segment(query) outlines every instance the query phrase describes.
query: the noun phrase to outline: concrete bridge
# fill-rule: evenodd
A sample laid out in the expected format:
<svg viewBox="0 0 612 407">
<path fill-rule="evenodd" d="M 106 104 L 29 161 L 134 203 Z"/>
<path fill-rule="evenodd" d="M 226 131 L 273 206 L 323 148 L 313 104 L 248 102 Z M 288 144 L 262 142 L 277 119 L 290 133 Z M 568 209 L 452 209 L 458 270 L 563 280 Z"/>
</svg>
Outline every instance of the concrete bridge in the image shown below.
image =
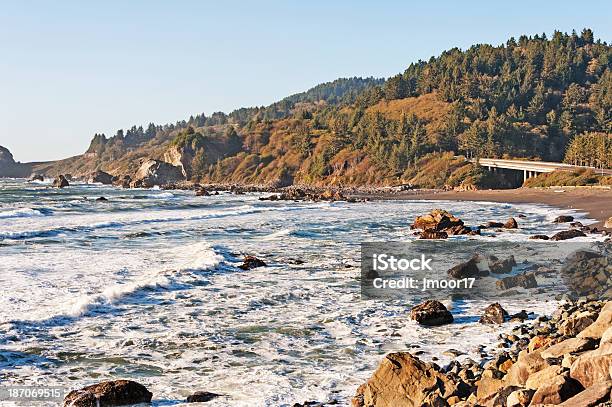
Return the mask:
<svg viewBox="0 0 612 407">
<path fill-rule="evenodd" d="M 590 169 L 599 174 L 606 175 L 612 175 L 612 169 L 600 169 L 595 167 L 583 166 L 577 166 L 568 164 L 552 162 L 534 161 L 484 158 L 477 159 L 471 159 L 470 162 L 478 163 L 482 166 L 486 167 L 491 171 L 495 172 L 498 168 L 503 169 L 523 171 L 523 179 L 524 181 L 541 173 L 549 173 L 556 170 L 569 171 L 573 171 L 583 169 Z"/>
</svg>

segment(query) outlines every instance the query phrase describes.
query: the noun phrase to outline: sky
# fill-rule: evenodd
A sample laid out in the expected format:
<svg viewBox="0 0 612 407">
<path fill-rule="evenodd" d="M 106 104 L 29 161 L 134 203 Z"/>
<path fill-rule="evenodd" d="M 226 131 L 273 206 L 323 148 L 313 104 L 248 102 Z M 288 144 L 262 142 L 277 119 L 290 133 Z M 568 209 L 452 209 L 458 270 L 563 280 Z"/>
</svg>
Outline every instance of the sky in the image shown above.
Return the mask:
<svg viewBox="0 0 612 407">
<path fill-rule="evenodd" d="M 140 125 L 176 122 L 197 113 L 228 112 L 239 107 L 269 104 L 286 96 L 340 77 L 362 76 L 387 77 L 403 71 L 411 62 L 437 55 L 443 50 L 455 47 L 465 48 L 477 43 L 502 44 L 509 38 L 545 32 L 593 29 L 595 37 L 610 43 L 612 39 L 612 1 L 469 1 L 316 1 L 179 1 L 3 1 L 0 23 L 0 144 L 10 149 L 16 160 L 23 162 L 59 159 L 84 153 L 94 133 L 115 134 L 117 129 Z"/>
</svg>

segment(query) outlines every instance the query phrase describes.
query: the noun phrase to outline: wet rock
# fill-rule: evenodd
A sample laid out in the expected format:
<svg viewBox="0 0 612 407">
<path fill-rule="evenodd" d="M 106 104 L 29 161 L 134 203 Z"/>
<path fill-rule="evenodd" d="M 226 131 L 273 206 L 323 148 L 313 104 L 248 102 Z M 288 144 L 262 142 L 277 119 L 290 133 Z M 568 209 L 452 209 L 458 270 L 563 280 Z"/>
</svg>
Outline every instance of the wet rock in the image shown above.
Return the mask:
<svg viewBox="0 0 612 407">
<path fill-rule="evenodd" d="M 109 201 L 108 200 L 108 199 L 102 196 L 102 197 L 97 198 L 96 201 L 101 202 Z"/>
<path fill-rule="evenodd" d="M 453 321 L 453 316 L 441 302 L 434 300 L 429 300 L 412 308 L 410 312 L 410 317 L 421 325 L 434 326 L 452 323 Z"/>
<path fill-rule="evenodd" d="M 435 209 L 426 215 L 417 217 L 412 225 L 413 228 L 425 230 L 427 229 L 439 231 L 456 226 L 463 226 L 464 224 L 462 220 L 454 216 L 447 211 L 440 209 Z"/>
<path fill-rule="evenodd" d="M 517 265 L 514 257 L 512 254 L 511 256 L 503 260 L 494 260 L 490 259 L 488 264 L 490 272 L 498 274 L 501 273 L 507 273 L 511 272 L 513 267 Z"/>
<path fill-rule="evenodd" d="M 210 196 L 210 194 L 206 189 L 202 188 L 201 189 L 197 189 L 195 193 L 196 195 L 197 196 Z"/>
<path fill-rule="evenodd" d="M 146 387 L 136 382 L 129 380 L 115 380 L 113 381 L 106 381 L 77 390 L 72 391 L 64 398 L 64 406 L 77 407 L 92 407 L 103 406 L 107 407 L 128 405 L 142 403 L 149 403 L 152 397 L 152 393 L 148 391 Z"/>
<path fill-rule="evenodd" d="M 124 188 L 130 188 L 131 181 L 131 177 L 129 175 L 125 175 L 121 177 L 115 177 L 113 180 L 113 185 L 118 186 Z"/>
<path fill-rule="evenodd" d="M 66 187 L 70 185 L 69 182 L 64 175 L 58 175 L 53 182 L 52 186 L 58 188 L 62 188 Z"/>
<path fill-rule="evenodd" d="M 479 257 L 475 256 L 466 262 L 458 264 L 447 271 L 447 274 L 451 277 L 458 279 L 469 278 L 476 278 L 486 276 L 489 274 L 488 270 L 481 270 L 478 266 L 478 258 Z"/>
<path fill-rule="evenodd" d="M 598 382 L 606 381 L 611 379 L 610 372 L 612 365 L 612 343 L 605 343 L 598 349 L 581 354 L 572 364 L 570 370 L 570 376 L 581 384 L 587 388 Z"/>
<path fill-rule="evenodd" d="M 29 181 L 44 181 L 44 176 L 42 174 L 34 173 L 34 175 L 33 173 L 29 179 Z"/>
<path fill-rule="evenodd" d="M 565 215 L 561 215 L 557 217 L 556 217 L 554 221 L 552 222 L 557 223 L 564 223 L 571 222 L 575 219 L 574 218 L 573 216 Z"/>
<path fill-rule="evenodd" d="M 531 405 L 546 404 L 559 404 L 579 393 L 583 388 L 580 384 L 573 379 L 566 376 L 556 376 L 553 380 L 537 389 L 532 398 Z"/>
<path fill-rule="evenodd" d="M 503 290 L 507 290 L 511 288 L 519 286 L 528 289 L 537 287 L 537 282 L 534 273 L 527 273 L 514 276 L 506 277 L 496 282 L 497 288 Z"/>
<path fill-rule="evenodd" d="M 244 270 L 248 270 L 259 267 L 264 267 L 268 265 L 262 260 L 254 256 L 248 255 L 244 257 L 243 264 L 239 265 L 238 267 Z"/>
<path fill-rule="evenodd" d="M 191 395 L 190 395 L 186 398 L 186 402 L 190 403 L 194 403 L 207 402 L 221 396 L 220 394 L 204 391 L 198 391 Z"/>
<path fill-rule="evenodd" d="M 429 229 L 422 231 L 419 236 L 420 239 L 446 239 L 448 238 L 448 234 L 446 232 L 442 231 L 437 231 Z"/>
<path fill-rule="evenodd" d="M 529 239 L 532 240 L 549 240 L 549 237 L 546 235 L 541 234 L 537 234 L 535 235 L 529 236 Z"/>
<path fill-rule="evenodd" d="M 498 303 L 495 303 L 488 306 L 485 310 L 479 321 L 480 323 L 487 324 L 502 324 L 509 316 L 506 310 Z"/>
<path fill-rule="evenodd" d="M 518 224 L 516 220 L 515 219 L 511 217 L 504 223 L 502 227 L 506 229 L 514 229 L 518 228 Z"/>
<path fill-rule="evenodd" d="M 505 223 L 501 222 L 490 221 L 485 224 L 486 228 L 500 228 L 504 226 L 504 224 Z"/>
<path fill-rule="evenodd" d="M 105 171 L 98 170 L 89 175 L 87 182 L 90 183 L 101 183 L 107 185 L 109 185 L 113 183 L 113 176 L 108 173 L 104 172 Z"/>
<path fill-rule="evenodd" d="M 586 235 L 585 233 L 579 230 L 575 229 L 569 229 L 571 230 L 561 231 L 553 235 L 550 239 L 550 240 L 557 241 L 566 240 L 578 237 L 585 237 Z"/>
</svg>

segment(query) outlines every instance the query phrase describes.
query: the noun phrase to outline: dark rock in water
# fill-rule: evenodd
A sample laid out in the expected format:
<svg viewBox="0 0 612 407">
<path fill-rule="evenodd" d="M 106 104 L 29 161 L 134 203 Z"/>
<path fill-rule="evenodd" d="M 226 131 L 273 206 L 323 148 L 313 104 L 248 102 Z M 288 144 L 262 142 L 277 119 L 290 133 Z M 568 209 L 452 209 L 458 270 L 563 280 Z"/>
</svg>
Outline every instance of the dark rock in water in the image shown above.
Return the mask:
<svg viewBox="0 0 612 407">
<path fill-rule="evenodd" d="M 143 162 L 134 177 L 130 185 L 134 187 L 151 188 L 149 187 L 171 184 L 184 180 L 184 176 L 180 167 L 173 166 L 172 164 L 162 161 L 149 159 Z"/>
<path fill-rule="evenodd" d="M 94 172 L 90 175 L 88 179 L 88 183 L 101 183 L 107 185 L 109 185 L 113 183 L 113 176 L 108 173 L 107 173 L 103 171 L 99 170 Z"/>
<path fill-rule="evenodd" d="M 489 228 L 499 228 L 503 227 L 504 223 L 500 222 L 490 221 L 486 223 L 486 227 Z"/>
<path fill-rule="evenodd" d="M 210 194 L 207 190 L 202 188 L 203 189 L 200 189 L 196 190 L 196 196 L 210 196 Z"/>
<path fill-rule="evenodd" d="M 514 229 L 518 228 L 518 224 L 516 220 L 513 218 L 509 218 L 502 226 L 503 228 L 508 229 Z"/>
<path fill-rule="evenodd" d="M 541 234 L 537 234 L 529 237 L 530 240 L 549 240 L 549 237 L 546 235 Z"/>
<path fill-rule="evenodd" d="M 452 315 L 448 310 L 441 302 L 434 300 L 429 300 L 412 308 L 410 312 L 410 318 L 423 325 L 434 326 L 452 323 L 454 319 Z"/>
<path fill-rule="evenodd" d="M 498 303 L 493 303 L 486 308 L 484 312 L 479 321 L 480 323 L 485 324 L 501 324 L 508 319 L 509 315 L 505 309 Z"/>
<path fill-rule="evenodd" d="M 515 314 L 510 315 L 509 318 L 511 322 L 519 321 L 523 321 L 528 319 L 529 318 L 528 314 L 525 310 L 521 310 L 521 311 Z"/>
<path fill-rule="evenodd" d="M 447 271 L 447 274 L 452 277 L 457 279 L 470 278 L 476 278 L 486 276 L 489 274 L 489 270 L 480 270 L 477 263 L 478 258 L 479 257 L 475 256 L 466 262 L 458 264 Z"/>
<path fill-rule="evenodd" d="M 570 229 L 572 230 L 562 231 L 557 233 L 550 238 L 550 240 L 556 241 L 572 239 L 572 238 L 581 237 L 586 237 L 585 233 L 579 230 L 575 229 Z"/>
<path fill-rule="evenodd" d="M 419 236 L 420 239 L 446 239 L 448 238 L 448 234 L 446 232 L 442 231 L 437 231 L 429 229 L 422 231 Z"/>
<path fill-rule="evenodd" d="M 58 175 L 53 182 L 53 187 L 59 188 L 63 188 L 68 186 L 70 185 L 69 182 L 64 175 Z"/>
<path fill-rule="evenodd" d="M 32 181 L 44 181 L 44 176 L 41 174 L 35 173 L 33 174 L 32 174 L 29 180 Z"/>
<path fill-rule="evenodd" d="M 556 219 L 552 222 L 557 223 L 564 223 L 571 222 L 575 219 L 574 218 L 573 216 L 566 215 L 562 215 L 555 218 Z"/>
<path fill-rule="evenodd" d="M 506 259 L 502 260 L 495 260 L 493 261 L 489 260 L 489 269 L 491 273 L 497 273 L 495 274 L 503 273 L 507 273 L 511 272 L 513 267 L 516 266 L 516 262 L 514 256 L 512 255 Z"/>
<path fill-rule="evenodd" d="M 186 402 L 191 403 L 207 402 L 221 396 L 220 394 L 204 391 L 198 391 L 191 395 L 186 398 Z"/>
<path fill-rule="evenodd" d="M 244 270 L 248 270 L 259 267 L 264 267 L 268 265 L 262 260 L 254 256 L 248 255 L 244 258 L 243 264 L 238 266 L 240 268 Z"/>
<path fill-rule="evenodd" d="M 97 201 L 108 201 L 108 199 L 104 197 L 100 197 L 95 200 Z"/>
<path fill-rule="evenodd" d="M 443 231 L 443 230 L 458 226 L 463 226 L 464 224 L 462 220 L 454 216 L 450 213 L 444 210 L 436 209 L 426 215 L 417 217 L 412 225 L 412 228 L 420 229 L 424 230 L 428 229 L 438 231 Z"/>
<path fill-rule="evenodd" d="M 131 178 L 128 174 L 120 177 L 114 177 L 113 180 L 113 185 L 118 186 L 124 188 L 130 188 Z"/>
<path fill-rule="evenodd" d="M 77 390 L 72 391 L 64 398 L 64 406 L 77 407 L 93 407 L 102 406 L 106 407 L 121 406 L 142 403 L 150 403 L 153 394 L 147 390 L 145 386 L 130 380 L 115 380 L 113 381 L 106 381 Z"/>
<path fill-rule="evenodd" d="M 498 289 L 505 290 L 518 286 L 529 289 L 537 287 L 537 283 L 534 273 L 528 273 L 526 274 L 522 274 L 520 275 L 507 277 L 497 281 L 496 285 Z"/>
</svg>

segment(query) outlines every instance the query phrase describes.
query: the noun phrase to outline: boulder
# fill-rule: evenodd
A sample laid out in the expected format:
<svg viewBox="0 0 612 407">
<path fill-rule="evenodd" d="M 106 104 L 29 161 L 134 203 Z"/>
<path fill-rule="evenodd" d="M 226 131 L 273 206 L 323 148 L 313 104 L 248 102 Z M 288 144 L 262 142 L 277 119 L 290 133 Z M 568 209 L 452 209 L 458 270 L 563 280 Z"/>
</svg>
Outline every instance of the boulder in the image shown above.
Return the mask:
<svg viewBox="0 0 612 407">
<path fill-rule="evenodd" d="M 589 325 L 577 335 L 580 338 L 593 338 L 598 340 L 602 338 L 603 334 L 612 324 L 612 301 L 608 301 L 605 305 L 601 310 L 595 322 Z"/>
<path fill-rule="evenodd" d="M 612 217 L 608 218 L 604 224 L 604 228 L 612 228 Z"/>
<path fill-rule="evenodd" d="M 77 407 L 90 407 L 103 406 L 108 407 L 129 405 L 141 403 L 149 403 L 152 397 L 152 393 L 148 391 L 146 387 L 136 382 L 129 380 L 115 380 L 113 381 L 107 381 L 85 387 L 79 390 L 74 390 L 67 394 L 64 400 L 64 406 Z"/>
<path fill-rule="evenodd" d="M 581 332 L 593 323 L 595 318 L 595 315 L 588 311 L 586 312 L 582 312 L 572 316 L 566 319 L 560 324 L 559 328 L 559 332 L 566 336 L 573 337 L 577 336 Z"/>
<path fill-rule="evenodd" d="M 434 300 L 429 300 L 412 308 L 410 312 L 410 317 L 421 325 L 434 326 L 452 323 L 454 319 L 452 315 L 448 310 L 441 302 Z"/>
<path fill-rule="evenodd" d="M 113 176 L 103 171 L 99 170 L 94 172 L 88 177 L 88 183 L 101 183 L 107 185 L 109 185 L 113 183 Z"/>
<path fill-rule="evenodd" d="M 248 255 L 244 257 L 243 264 L 239 265 L 238 267 L 244 270 L 248 270 L 259 267 L 264 267 L 268 265 L 262 260 L 254 256 Z"/>
<path fill-rule="evenodd" d="M 610 393 L 612 389 L 612 381 L 602 381 L 604 382 L 599 382 L 587 388 L 583 391 L 568 399 L 559 406 L 565 407 L 593 407 L 610 400 Z"/>
<path fill-rule="evenodd" d="M 574 218 L 573 216 L 565 215 L 561 215 L 557 217 L 556 217 L 554 221 L 552 222 L 557 223 L 564 223 L 571 222 L 575 219 Z"/>
<path fill-rule="evenodd" d="M 510 273 L 513 267 L 517 265 L 513 255 L 503 260 L 490 259 L 488 264 L 490 272 L 498 274 L 501 273 Z"/>
<path fill-rule="evenodd" d="M 478 399 L 478 406 L 482 405 L 488 407 L 507 406 L 507 400 L 510 395 L 521 388 L 517 386 L 507 386 L 499 389 L 495 392 L 491 394 L 487 397 Z"/>
<path fill-rule="evenodd" d="M 541 357 L 541 348 L 530 352 L 523 350 L 519 353 L 517 360 L 510 368 L 505 378 L 505 385 L 511 385 L 524 386 L 530 375 L 544 369 L 550 365 L 546 360 Z"/>
<path fill-rule="evenodd" d="M 546 404 L 559 404 L 569 399 L 583 390 L 582 386 L 572 378 L 565 376 L 556 376 L 553 380 L 543 385 L 537 389 L 532 398 L 531 405 Z"/>
<path fill-rule="evenodd" d="M 501 324 L 508 319 L 509 315 L 505 309 L 498 303 L 495 303 L 488 306 L 485 310 L 479 321 L 480 323 L 487 324 Z"/>
<path fill-rule="evenodd" d="M 557 376 L 561 375 L 564 369 L 558 365 L 551 365 L 539 371 L 534 373 L 529 376 L 525 383 L 525 388 L 536 390 L 541 387 L 553 381 Z"/>
<path fill-rule="evenodd" d="M 451 277 L 458 279 L 469 278 L 476 278 L 489 275 L 488 270 L 481 270 L 478 266 L 478 257 L 474 255 L 471 259 L 465 262 L 458 264 L 447 271 L 447 274 Z"/>
<path fill-rule="evenodd" d="M 463 226 L 463 221 L 445 210 L 439 209 L 435 209 L 426 215 L 417 217 L 412 225 L 413 228 L 425 230 L 428 229 L 439 231 L 456 226 Z"/>
<path fill-rule="evenodd" d="M 611 379 L 610 371 L 612 367 L 612 343 L 605 343 L 597 349 L 581 354 L 572 364 L 570 370 L 570 376 L 581 384 L 587 388 L 598 382 L 606 381 Z"/>
<path fill-rule="evenodd" d="M 490 221 L 486 223 L 485 227 L 488 228 L 500 228 L 504 226 L 504 224 L 505 223 L 501 222 Z"/>
<path fill-rule="evenodd" d="M 191 395 L 190 395 L 186 398 L 186 402 L 189 403 L 196 403 L 207 402 L 221 396 L 220 394 L 204 391 L 198 391 Z"/>
<path fill-rule="evenodd" d="M 528 289 L 537 287 L 537 282 L 534 273 L 527 273 L 525 274 L 521 274 L 519 275 L 506 277 L 497 281 L 496 284 L 497 288 L 501 290 L 507 290 L 511 288 L 519 286 Z"/>
<path fill-rule="evenodd" d="M 42 174 L 34 173 L 30 176 L 29 180 L 32 181 L 44 181 L 44 176 Z"/>
<path fill-rule="evenodd" d="M 571 230 L 561 231 L 553 235 L 550 239 L 550 240 L 557 241 L 566 240 L 578 237 L 585 237 L 586 235 L 585 233 L 577 229 L 569 229 Z"/>
<path fill-rule="evenodd" d="M 541 234 L 537 234 L 535 235 L 529 236 L 529 239 L 532 240 L 549 240 L 549 237 L 546 235 Z"/>
<path fill-rule="evenodd" d="M 482 401 L 487 400 L 495 396 L 504 386 L 504 382 L 501 377 L 501 373 L 498 371 L 487 369 L 483 373 L 481 378 L 478 383 L 476 391 L 476 396 L 479 401 L 482 400 Z"/>
<path fill-rule="evenodd" d="M 113 180 L 113 185 L 118 186 L 124 188 L 130 188 L 131 181 L 131 177 L 128 175 L 124 175 L 120 177 L 115 177 Z"/>
<path fill-rule="evenodd" d="M 606 329 L 602 335 L 600 342 L 600 344 L 609 343 L 607 342 L 612 342 L 612 326 L 610 326 L 610 327 Z"/>
<path fill-rule="evenodd" d="M 180 167 L 177 167 L 163 161 L 149 159 L 143 162 L 131 182 L 131 187 L 136 187 L 149 188 L 155 186 L 161 186 L 178 182 L 184 180 L 185 178 Z"/>
<path fill-rule="evenodd" d="M 545 359 L 553 358 L 557 358 L 561 357 L 566 354 L 576 353 L 594 349 L 596 341 L 592 339 L 574 338 L 569 338 L 553 345 L 549 347 L 541 352 L 541 356 Z"/>
<path fill-rule="evenodd" d="M 515 219 L 511 217 L 504 223 L 502 227 L 506 229 L 514 229 L 518 228 L 518 224 L 516 220 Z"/>
<path fill-rule="evenodd" d="M 514 391 L 507 397 L 506 402 L 506 407 L 528 407 L 535 392 L 536 391 L 528 389 L 520 389 Z"/>
<path fill-rule="evenodd" d="M 420 239 L 446 239 L 448 238 L 448 234 L 446 232 L 442 231 L 437 231 L 429 229 L 426 229 L 421 232 L 419 236 Z"/>
<path fill-rule="evenodd" d="M 69 182 L 64 175 L 58 175 L 53 182 L 52 186 L 58 188 L 62 188 L 66 187 L 70 185 Z"/>
<path fill-rule="evenodd" d="M 406 352 L 390 353 L 382 361 L 370 379 L 358 388 L 355 396 L 352 400 L 352 406 L 357 407 L 419 407 L 423 405 L 431 405 L 431 397 L 437 393 L 440 397 L 447 399 L 454 396 L 462 398 L 469 395 L 469 387 L 462 382 L 452 380 L 439 370 L 436 365 L 423 362 Z"/>
</svg>

